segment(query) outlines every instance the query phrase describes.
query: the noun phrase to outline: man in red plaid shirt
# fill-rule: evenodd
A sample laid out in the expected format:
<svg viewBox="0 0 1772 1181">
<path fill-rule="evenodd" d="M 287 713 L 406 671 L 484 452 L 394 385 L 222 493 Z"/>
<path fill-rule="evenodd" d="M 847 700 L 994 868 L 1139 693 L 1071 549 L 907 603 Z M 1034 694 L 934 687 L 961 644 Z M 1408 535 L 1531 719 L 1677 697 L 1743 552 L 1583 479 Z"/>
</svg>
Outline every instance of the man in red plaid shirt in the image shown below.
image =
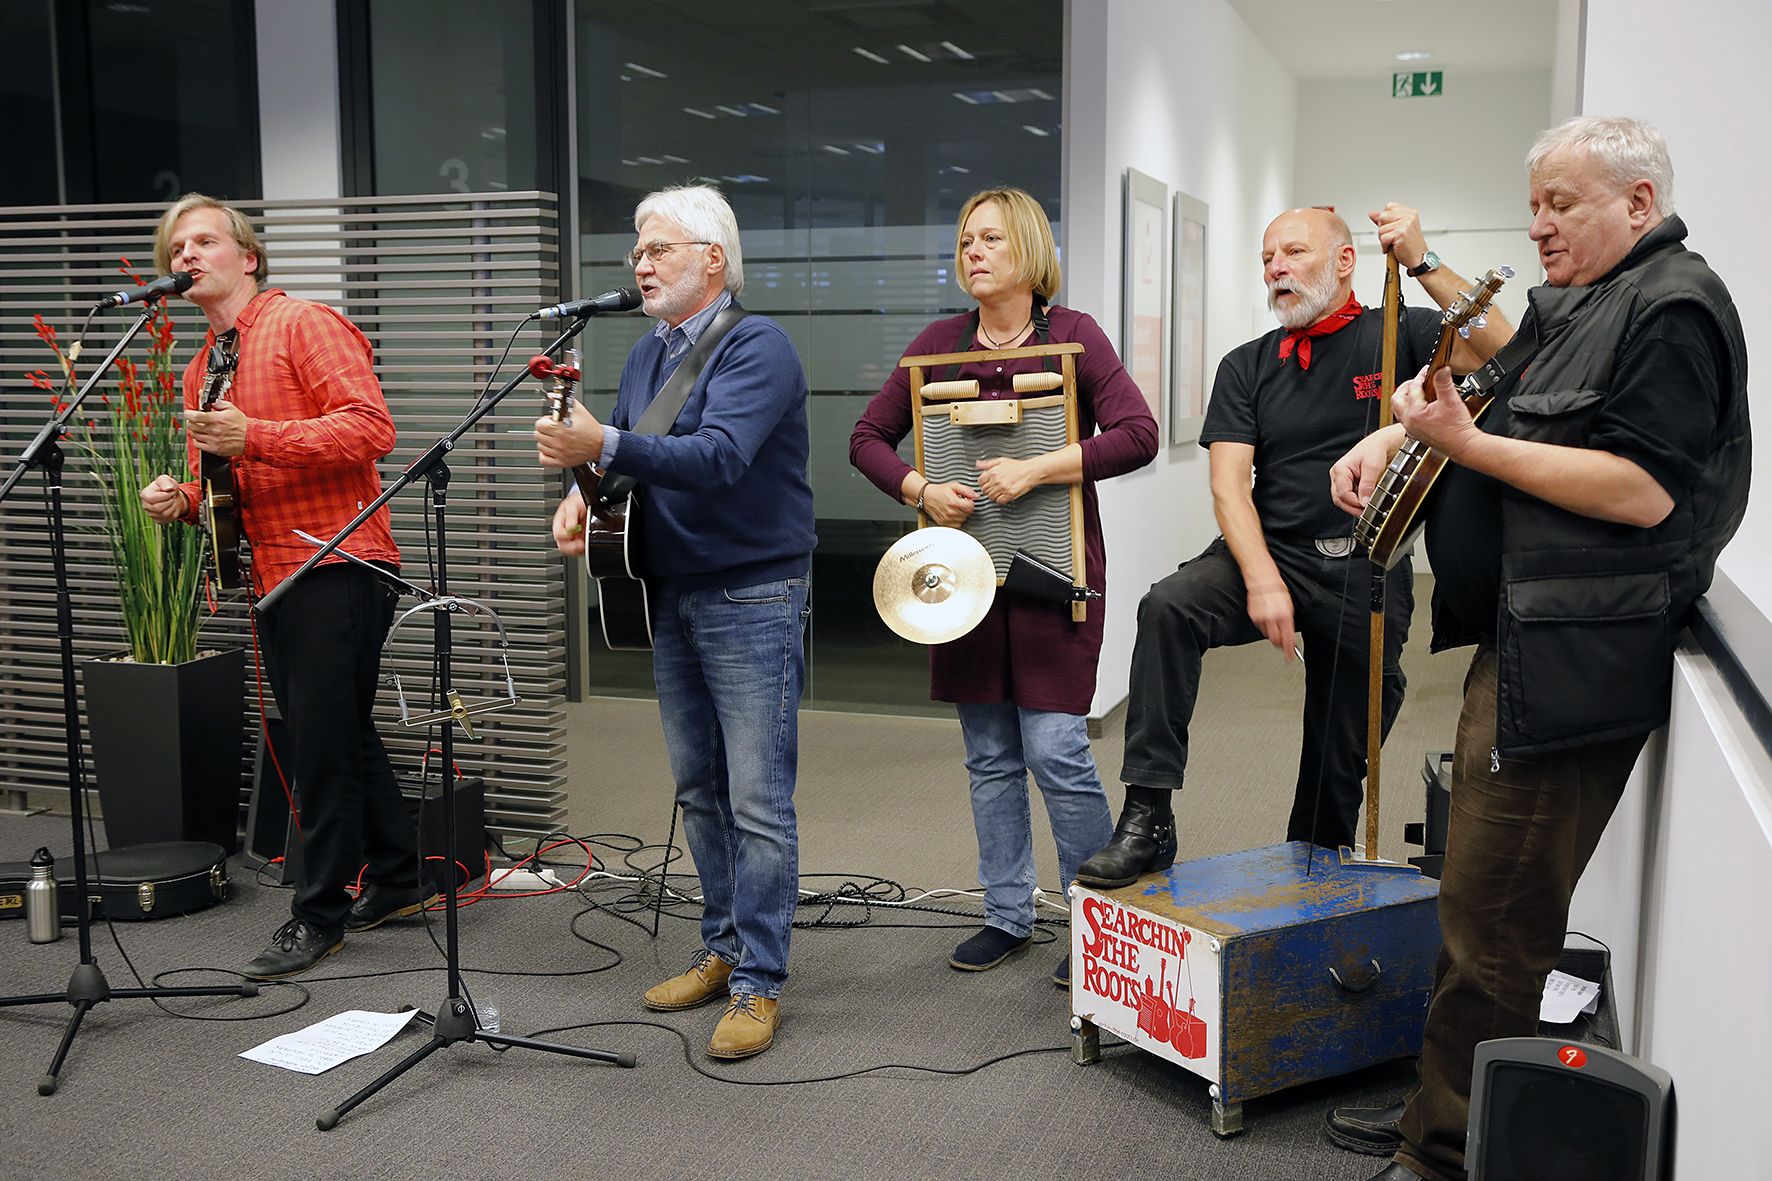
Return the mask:
<svg viewBox="0 0 1772 1181">
<path fill-rule="evenodd" d="M 362 333 L 335 310 L 264 287 L 269 267 L 262 244 L 243 214 L 201 194 L 187 194 L 163 215 L 155 237 L 156 264 L 161 271 L 184 270 L 195 280 L 184 296 L 204 311 L 212 331 L 184 375 L 190 468 L 198 472 L 198 451 L 232 458 L 241 529 L 253 547 L 253 590 L 262 595 L 288 577 L 313 550 L 293 530 L 329 539 L 381 492 L 376 461 L 391 451 L 396 431 L 371 365 L 372 349 Z M 303 857 L 289 920 L 244 971 L 257 980 L 296 975 L 343 946 L 343 931 L 365 930 L 396 916 L 415 914 L 433 899 L 420 883 L 416 833 L 372 717 L 381 649 L 394 614 L 394 596 L 371 570 L 335 555 L 303 577 L 257 625 L 268 677 L 291 739 L 284 763 L 299 786 Z M 196 521 L 200 485 L 161 475 L 140 491 L 145 510 L 158 522 Z M 385 506 L 344 542 L 342 550 L 394 572 L 399 561 Z M 238 351 L 238 364 L 229 394 L 207 412 L 197 410 L 210 350 L 219 346 Z M 362 871 L 363 889 L 354 902 L 346 888 Z"/>
</svg>

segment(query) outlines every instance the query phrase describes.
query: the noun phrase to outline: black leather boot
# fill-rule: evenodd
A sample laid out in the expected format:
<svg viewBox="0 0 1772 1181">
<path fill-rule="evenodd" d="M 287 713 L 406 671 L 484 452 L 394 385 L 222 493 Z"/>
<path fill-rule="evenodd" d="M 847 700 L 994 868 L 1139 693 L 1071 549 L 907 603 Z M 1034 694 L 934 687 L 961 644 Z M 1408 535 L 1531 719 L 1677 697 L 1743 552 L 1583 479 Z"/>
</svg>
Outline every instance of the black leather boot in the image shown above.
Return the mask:
<svg viewBox="0 0 1772 1181">
<path fill-rule="evenodd" d="M 1167 869 L 1173 865 L 1177 847 L 1170 791 L 1127 785 L 1125 804 L 1113 836 L 1105 847 L 1081 864 L 1076 879 L 1084 885 L 1112 888 L 1129 885 L 1143 874 Z"/>
</svg>

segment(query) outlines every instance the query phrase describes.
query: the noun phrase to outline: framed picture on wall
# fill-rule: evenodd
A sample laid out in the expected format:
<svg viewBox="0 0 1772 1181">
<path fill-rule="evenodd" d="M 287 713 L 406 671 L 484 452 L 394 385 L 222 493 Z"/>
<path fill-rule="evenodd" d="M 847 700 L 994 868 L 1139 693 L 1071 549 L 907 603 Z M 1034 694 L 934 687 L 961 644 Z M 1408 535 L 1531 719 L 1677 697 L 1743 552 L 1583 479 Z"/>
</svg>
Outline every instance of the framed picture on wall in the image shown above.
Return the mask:
<svg viewBox="0 0 1772 1181">
<path fill-rule="evenodd" d="M 1206 369 L 1206 288 L 1208 205 L 1178 191 L 1174 196 L 1173 307 L 1169 409 L 1169 444 L 1178 445 L 1193 442 L 1199 438 L 1209 392 Z"/>
<path fill-rule="evenodd" d="M 1121 342 L 1121 358 L 1161 428 L 1164 416 L 1167 328 L 1167 288 L 1171 267 L 1168 230 L 1168 186 L 1133 169 L 1127 169 L 1124 196 L 1124 243 Z"/>
</svg>

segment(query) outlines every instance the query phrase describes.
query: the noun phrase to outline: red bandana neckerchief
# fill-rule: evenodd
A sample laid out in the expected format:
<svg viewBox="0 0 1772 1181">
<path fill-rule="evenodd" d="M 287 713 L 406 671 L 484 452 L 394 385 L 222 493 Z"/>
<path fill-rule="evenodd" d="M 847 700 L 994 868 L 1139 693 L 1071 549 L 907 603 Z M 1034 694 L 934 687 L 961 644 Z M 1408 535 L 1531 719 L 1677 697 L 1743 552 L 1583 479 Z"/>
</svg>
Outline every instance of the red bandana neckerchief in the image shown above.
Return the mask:
<svg viewBox="0 0 1772 1181">
<path fill-rule="evenodd" d="M 1279 346 L 1279 358 L 1281 362 L 1291 355 L 1296 345 L 1299 368 L 1308 372 L 1311 358 L 1311 338 L 1334 333 L 1361 315 L 1365 309 L 1351 293 L 1348 301 L 1338 310 L 1327 315 L 1313 324 L 1302 329 L 1289 331 Z"/>
</svg>

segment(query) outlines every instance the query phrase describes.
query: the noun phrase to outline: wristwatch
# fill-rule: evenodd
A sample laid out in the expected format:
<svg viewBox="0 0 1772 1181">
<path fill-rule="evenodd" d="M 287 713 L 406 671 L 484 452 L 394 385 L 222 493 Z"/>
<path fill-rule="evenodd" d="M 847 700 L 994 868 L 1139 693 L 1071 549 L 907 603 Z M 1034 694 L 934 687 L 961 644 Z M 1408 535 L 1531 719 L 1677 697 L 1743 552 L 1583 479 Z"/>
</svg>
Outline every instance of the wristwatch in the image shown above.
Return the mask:
<svg viewBox="0 0 1772 1181">
<path fill-rule="evenodd" d="M 1443 265 L 1441 259 L 1431 250 L 1424 254 L 1422 261 L 1418 266 L 1408 268 L 1407 274 L 1412 277 L 1419 277 L 1438 269 Z"/>
</svg>

